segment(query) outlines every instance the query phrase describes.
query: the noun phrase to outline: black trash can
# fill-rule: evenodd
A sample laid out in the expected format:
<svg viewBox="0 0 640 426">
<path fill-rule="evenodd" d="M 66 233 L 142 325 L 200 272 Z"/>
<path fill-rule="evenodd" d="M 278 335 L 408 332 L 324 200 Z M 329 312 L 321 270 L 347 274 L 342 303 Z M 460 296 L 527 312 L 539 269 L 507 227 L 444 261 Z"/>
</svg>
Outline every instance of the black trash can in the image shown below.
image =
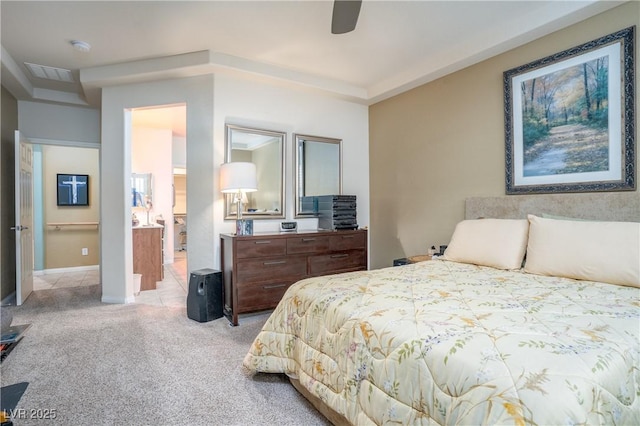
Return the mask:
<svg viewBox="0 0 640 426">
<path fill-rule="evenodd" d="M 189 289 L 187 297 L 187 316 L 191 319 L 200 322 L 205 322 L 223 317 L 222 274 L 220 271 L 206 268 L 191 272 L 189 282 Z"/>
</svg>

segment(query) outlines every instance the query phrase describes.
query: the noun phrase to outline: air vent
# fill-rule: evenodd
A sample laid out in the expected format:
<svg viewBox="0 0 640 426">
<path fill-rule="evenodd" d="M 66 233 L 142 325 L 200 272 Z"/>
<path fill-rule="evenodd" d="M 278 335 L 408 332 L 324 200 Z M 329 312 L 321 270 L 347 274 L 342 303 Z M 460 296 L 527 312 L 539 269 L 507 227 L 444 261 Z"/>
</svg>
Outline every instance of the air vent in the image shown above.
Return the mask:
<svg viewBox="0 0 640 426">
<path fill-rule="evenodd" d="M 25 65 L 29 70 L 34 77 L 70 83 L 74 82 L 74 80 L 71 71 L 66 69 L 52 67 L 30 63 L 25 63 Z"/>
</svg>

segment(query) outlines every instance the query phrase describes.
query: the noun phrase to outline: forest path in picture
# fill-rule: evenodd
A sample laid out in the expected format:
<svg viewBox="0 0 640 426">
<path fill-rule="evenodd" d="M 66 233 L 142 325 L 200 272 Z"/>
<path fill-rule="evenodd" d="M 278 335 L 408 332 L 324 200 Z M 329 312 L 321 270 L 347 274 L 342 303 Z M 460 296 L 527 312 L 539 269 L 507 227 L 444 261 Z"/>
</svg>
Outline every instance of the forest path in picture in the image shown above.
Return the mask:
<svg viewBox="0 0 640 426">
<path fill-rule="evenodd" d="M 608 133 L 606 129 L 594 128 L 580 124 L 568 124 L 554 127 L 550 130 L 549 135 L 537 141 L 528 149 L 524 153 L 523 171 L 525 177 L 603 171 L 609 170 L 608 145 Z"/>
</svg>

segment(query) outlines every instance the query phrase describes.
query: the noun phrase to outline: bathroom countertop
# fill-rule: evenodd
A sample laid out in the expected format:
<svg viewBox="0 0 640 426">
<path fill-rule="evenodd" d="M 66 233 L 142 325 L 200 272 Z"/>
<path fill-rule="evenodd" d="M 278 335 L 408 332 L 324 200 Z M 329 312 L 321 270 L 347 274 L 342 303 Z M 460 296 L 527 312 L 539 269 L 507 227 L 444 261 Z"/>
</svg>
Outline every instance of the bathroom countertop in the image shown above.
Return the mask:
<svg viewBox="0 0 640 426">
<path fill-rule="evenodd" d="M 164 228 L 164 226 L 156 223 L 151 223 L 153 224 L 145 225 L 140 225 L 132 226 L 133 229 L 137 229 L 144 228 L 142 229 L 155 228 Z"/>
</svg>

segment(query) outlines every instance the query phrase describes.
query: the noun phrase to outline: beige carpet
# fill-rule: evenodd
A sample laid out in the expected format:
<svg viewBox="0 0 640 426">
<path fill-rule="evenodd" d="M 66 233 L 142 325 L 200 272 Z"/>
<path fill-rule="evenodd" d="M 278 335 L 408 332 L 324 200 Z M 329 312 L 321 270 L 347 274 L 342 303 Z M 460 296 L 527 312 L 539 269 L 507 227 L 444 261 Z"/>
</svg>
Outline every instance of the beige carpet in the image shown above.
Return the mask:
<svg viewBox="0 0 640 426">
<path fill-rule="evenodd" d="M 90 286 L 37 291 L 32 294 L 23 306 L 6 308 L 13 312 L 13 324 L 31 323 L 32 327 L 1 365 L 1 386 L 26 381 L 30 385 L 16 408 L 55 410 L 56 419 L 45 424 L 86 425 L 323 425 L 330 424 L 280 375 L 248 375 L 241 367 L 242 359 L 269 314 L 242 316 L 240 326 L 231 328 L 225 318 L 205 323 L 198 323 L 187 318 L 185 308 L 152 306 L 143 304 L 113 305 L 100 303 L 100 286 Z M 16 420 L 16 425 L 42 425 L 42 419 Z"/>
</svg>

